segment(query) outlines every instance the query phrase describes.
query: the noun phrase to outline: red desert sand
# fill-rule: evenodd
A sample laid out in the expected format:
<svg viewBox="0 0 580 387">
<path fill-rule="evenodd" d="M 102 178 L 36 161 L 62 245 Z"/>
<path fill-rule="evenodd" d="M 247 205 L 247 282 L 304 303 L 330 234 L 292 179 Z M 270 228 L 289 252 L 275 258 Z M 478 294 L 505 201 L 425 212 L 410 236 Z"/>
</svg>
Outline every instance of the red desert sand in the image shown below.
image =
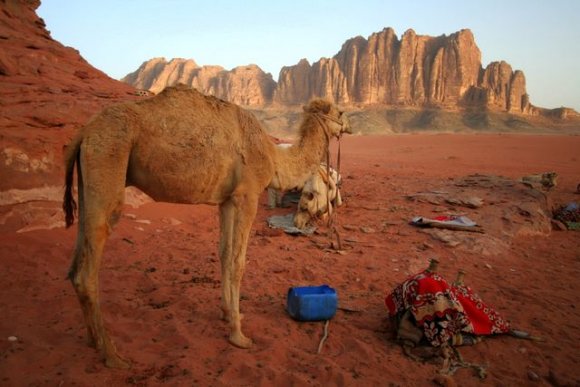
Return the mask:
<svg viewBox="0 0 580 387">
<path fill-rule="evenodd" d="M 65 279 L 70 262 L 76 228 L 0 234 L 0 255 L 2 259 L 0 303 L 0 384 L 5 386 L 188 385 L 262 385 L 266 386 L 305 385 L 430 385 L 441 365 L 416 362 L 405 356 L 392 335 L 383 298 L 406 277 L 426 268 L 431 257 L 440 259 L 440 274 L 452 281 L 458 268 L 466 270 L 465 282 L 516 327 L 546 339 L 543 343 L 504 336 L 486 339 L 477 345 L 459 349 L 466 361 L 487 366 L 487 379 L 481 382 L 471 369 L 461 369 L 446 383 L 461 385 L 580 385 L 580 314 L 578 307 L 580 268 L 580 232 L 552 231 L 549 236 L 522 235 L 512 238 L 502 251 L 485 254 L 453 247 L 408 224 L 414 216 L 432 217 L 454 208 L 408 199 L 409 194 L 443 189 L 455 179 L 474 174 L 499 175 L 514 179 L 533 173 L 556 171 L 559 175 L 558 185 L 547 194 L 555 206 L 580 199 L 575 189 L 580 182 L 580 136 L 484 134 L 415 134 L 403 135 L 343 138 L 342 147 L 343 204 L 336 220 L 345 250 L 342 255 L 324 248 L 330 244 L 323 224 L 312 237 L 287 235 L 266 225 L 268 215 L 289 213 L 292 209 L 269 210 L 263 195 L 248 249 L 248 264 L 242 286 L 242 308 L 246 333 L 255 340 L 253 348 L 244 351 L 227 343 L 227 324 L 220 319 L 220 266 L 217 256 L 218 220 L 217 207 L 149 203 L 136 209 L 128 207 L 106 246 L 101 274 L 101 301 L 105 320 L 121 354 L 133 362 L 131 370 L 106 369 L 95 351 L 86 345 L 86 333 L 80 307 L 70 282 Z M 288 287 L 327 284 L 337 289 L 340 308 L 329 324 L 329 334 L 320 354 L 316 354 L 323 331 L 324 322 L 295 322 L 285 310 Z M 455 208 L 477 222 L 480 209 Z M 509 206 L 509 197 L 501 202 Z"/>
</svg>

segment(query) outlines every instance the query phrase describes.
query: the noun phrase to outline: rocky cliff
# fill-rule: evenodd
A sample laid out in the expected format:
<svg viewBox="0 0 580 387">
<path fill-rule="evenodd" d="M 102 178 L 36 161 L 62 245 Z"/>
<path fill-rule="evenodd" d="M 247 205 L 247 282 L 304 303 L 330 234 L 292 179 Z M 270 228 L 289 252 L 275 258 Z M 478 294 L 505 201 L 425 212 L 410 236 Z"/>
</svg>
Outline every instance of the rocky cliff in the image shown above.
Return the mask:
<svg viewBox="0 0 580 387">
<path fill-rule="evenodd" d="M 136 87 L 158 92 L 168 85 L 180 82 L 194 86 L 203 91 L 240 104 L 252 106 L 302 104 L 314 97 L 323 97 L 345 105 L 373 105 L 377 104 L 412 107 L 438 107 L 452 110 L 462 107 L 482 107 L 505 112 L 528 114 L 534 111 L 528 99 L 523 71 L 513 71 L 510 65 L 504 62 L 494 62 L 483 68 L 481 62 L 481 53 L 470 30 L 465 29 L 448 36 L 443 35 L 436 37 L 417 35 L 413 30 L 407 30 L 399 40 L 392 28 L 387 28 L 366 38 L 358 36 L 345 42 L 339 52 L 333 58 L 323 58 L 311 65 L 305 58 L 295 65 L 281 68 L 277 84 L 256 65 L 238 68 L 228 71 L 220 67 L 198 67 L 193 60 L 175 59 L 168 62 L 164 59 L 156 58 L 144 63 L 137 71 L 127 76 L 122 80 Z"/>
<path fill-rule="evenodd" d="M 54 218 L 61 222 L 62 214 L 59 210 L 62 193 L 63 176 L 62 149 L 77 129 L 92 115 L 107 105 L 121 101 L 138 98 L 133 87 L 110 78 L 86 62 L 75 49 L 64 46 L 51 38 L 43 20 L 34 13 L 40 2 L 28 0 L 0 0 L 0 228 L 24 229 L 40 218 L 50 222 Z"/>
<path fill-rule="evenodd" d="M 118 101 L 135 98 L 135 88 L 112 79 L 86 62 L 74 48 L 66 47 L 52 39 L 42 19 L 36 15 L 35 10 L 39 5 L 40 1 L 1 0 L 0 27 L 0 134 L 2 145 L 0 152 L 0 176 L 6 176 L 22 173 L 21 178 L 8 183 L 6 178 L 0 179 L 0 190 L 10 187 L 27 188 L 46 181 L 55 176 L 60 177 L 60 164 L 61 154 L 54 150 L 65 144 L 76 128 L 83 124 L 90 116 L 106 105 Z"/>
<path fill-rule="evenodd" d="M 192 86 L 206 94 L 210 94 L 235 103 L 248 106 L 261 106 L 271 102 L 276 84 L 271 75 L 264 72 L 256 65 L 241 66 L 228 71 L 219 66 L 198 66 L 193 60 L 177 58 L 167 61 L 163 58 L 154 58 L 144 63 L 134 72 L 124 77 L 122 81 L 140 89 L 148 90 L 154 93 L 158 93 L 166 87 L 180 83 Z"/>
</svg>

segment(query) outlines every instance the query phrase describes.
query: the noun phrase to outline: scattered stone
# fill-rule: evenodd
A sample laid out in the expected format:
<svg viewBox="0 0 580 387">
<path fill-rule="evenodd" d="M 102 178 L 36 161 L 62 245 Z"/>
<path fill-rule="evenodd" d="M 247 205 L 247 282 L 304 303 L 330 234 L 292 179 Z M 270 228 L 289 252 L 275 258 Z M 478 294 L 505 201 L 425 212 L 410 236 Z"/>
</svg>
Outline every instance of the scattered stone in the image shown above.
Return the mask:
<svg viewBox="0 0 580 387">
<path fill-rule="evenodd" d="M 434 377 L 433 382 L 437 385 L 447 387 L 456 387 L 457 385 L 453 378 L 448 375 L 438 374 Z"/>
<path fill-rule="evenodd" d="M 171 217 L 169 218 L 162 218 L 162 222 L 167 223 L 165 224 L 169 224 L 173 226 L 174 226 L 182 224 L 182 222 L 177 219 Z"/>
<path fill-rule="evenodd" d="M 464 197 L 466 198 L 458 197 L 448 197 L 446 198 L 445 199 L 446 203 L 453 205 L 462 206 L 470 208 L 478 208 L 482 206 L 483 205 L 483 201 L 481 198 L 477 197 Z"/>
<path fill-rule="evenodd" d="M 528 370 L 527 375 L 529 380 L 534 381 L 539 381 L 540 379 L 540 378 L 534 371 L 530 370 Z"/>
<path fill-rule="evenodd" d="M 430 244 L 426 242 L 425 242 L 421 244 L 420 247 L 422 250 L 433 249 L 433 245 Z"/>
<path fill-rule="evenodd" d="M 343 229 L 344 229 L 348 231 L 357 231 L 358 229 L 359 228 L 353 225 L 342 225 Z"/>
<path fill-rule="evenodd" d="M 448 246 L 451 247 L 455 247 L 461 244 L 461 241 L 455 236 L 454 236 L 452 232 L 448 232 L 445 230 L 422 230 L 425 232 L 431 235 L 434 239 L 442 242 Z"/>
<path fill-rule="evenodd" d="M 9 336 L 7 339 L 9 340 L 7 341 L 14 342 L 18 341 L 18 338 L 15 336 Z"/>
<path fill-rule="evenodd" d="M 401 221 L 391 220 L 385 220 L 387 221 L 383 221 L 383 225 L 386 226 L 394 226 L 401 225 L 405 222 Z"/>
<path fill-rule="evenodd" d="M 549 370 L 548 379 L 549 383 L 554 386 L 562 386 L 566 384 L 562 383 L 561 379 L 558 374 L 551 369 Z"/>
<path fill-rule="evenodd" d="M 567 229 L 566 225 L 562 222 L 558 220 L 554 219 L 551 219 L 551 222 L 552 230 L 561 231 L 566 231 Z"/>
<path fill-rule="evenodd" d="M 486 268 L 491 269 L 492 269 L 492 266 L 490 264 L 486 263 L 485 266 Z"/>
<path fill-rule="evenodd" d="M 369 234 L 370 233 L 374 233 L 376 232 L 374 228 L 366 226 L 359 227 L 361 232 Z"/>
</svg>

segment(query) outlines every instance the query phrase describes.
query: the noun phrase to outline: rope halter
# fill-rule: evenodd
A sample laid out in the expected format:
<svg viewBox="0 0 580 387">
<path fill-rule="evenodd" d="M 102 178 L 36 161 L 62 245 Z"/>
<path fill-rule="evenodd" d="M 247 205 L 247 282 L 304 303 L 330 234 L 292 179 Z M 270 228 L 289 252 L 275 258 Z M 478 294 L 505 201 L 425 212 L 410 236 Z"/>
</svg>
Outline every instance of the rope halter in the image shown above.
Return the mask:
<svg viewBox="0 0 580 387">
<path fill-rule="evenodd" d="M 340 236 L 337 228 L 334 224 L 337 217 L 337 213 L 336 208 L 331 215 L 330 210 L 331 203 L 330 196 L 331 185 L 330 182 L 331 175 L 330 174 L 330 140 L 331 136 L 336 137 L 338 142 L 337 161 L 337 168 L 336 166 L 337 177 L 340 177 L 340 170 L 341 152 L 340 141 L 345 123 L 339 119 L 326 114 L 318 113 L 313 113 L 314 116 L 322 127 L 326 137 L 326 171 L 328 179 L 327 184 L 327 204 L 328 220 L 327 225 L 331 233 L 328 237 L 332 240 L 332 235 L 336 236 L 337 245 L 335 246 L 331 241 L 331 247 L 338 251 L 342 250 L 342 245 Z M 340 125 L 341 129 L 338 134 L 332 135 L 327 123 L 326 124 L 326 119 Z M 337 190 L 339 189 L 337 180 Z"/>
</svg>

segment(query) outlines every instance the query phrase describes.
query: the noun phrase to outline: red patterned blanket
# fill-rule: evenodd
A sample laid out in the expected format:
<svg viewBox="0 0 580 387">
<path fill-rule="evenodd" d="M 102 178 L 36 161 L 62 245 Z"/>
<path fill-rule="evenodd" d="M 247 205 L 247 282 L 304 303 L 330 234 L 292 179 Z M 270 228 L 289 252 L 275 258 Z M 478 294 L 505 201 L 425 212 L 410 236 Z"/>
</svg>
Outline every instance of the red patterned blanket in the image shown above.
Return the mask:
<svg viewBox="0 0 580 387">
<path fill-rule="evenodd" d="M 504 319 L 491 307 L 483 302 L 481 298 L 468 287 L 462 284 L 450 284 L 438 274 L 429 270 L 425 270 L 411 277 L 398 286 L 387 296 L 385 301 L 390 316 L 402 316 L 408 309 L 411 313 L 416 324 L 423 332 L 424 336 L 431 345 L 438 346 L 451 341 L 457 336 L 463 334 L 478 335 L 487 335 L 507 333 L 511 330 L 509 323 Z"/>
</svg>

